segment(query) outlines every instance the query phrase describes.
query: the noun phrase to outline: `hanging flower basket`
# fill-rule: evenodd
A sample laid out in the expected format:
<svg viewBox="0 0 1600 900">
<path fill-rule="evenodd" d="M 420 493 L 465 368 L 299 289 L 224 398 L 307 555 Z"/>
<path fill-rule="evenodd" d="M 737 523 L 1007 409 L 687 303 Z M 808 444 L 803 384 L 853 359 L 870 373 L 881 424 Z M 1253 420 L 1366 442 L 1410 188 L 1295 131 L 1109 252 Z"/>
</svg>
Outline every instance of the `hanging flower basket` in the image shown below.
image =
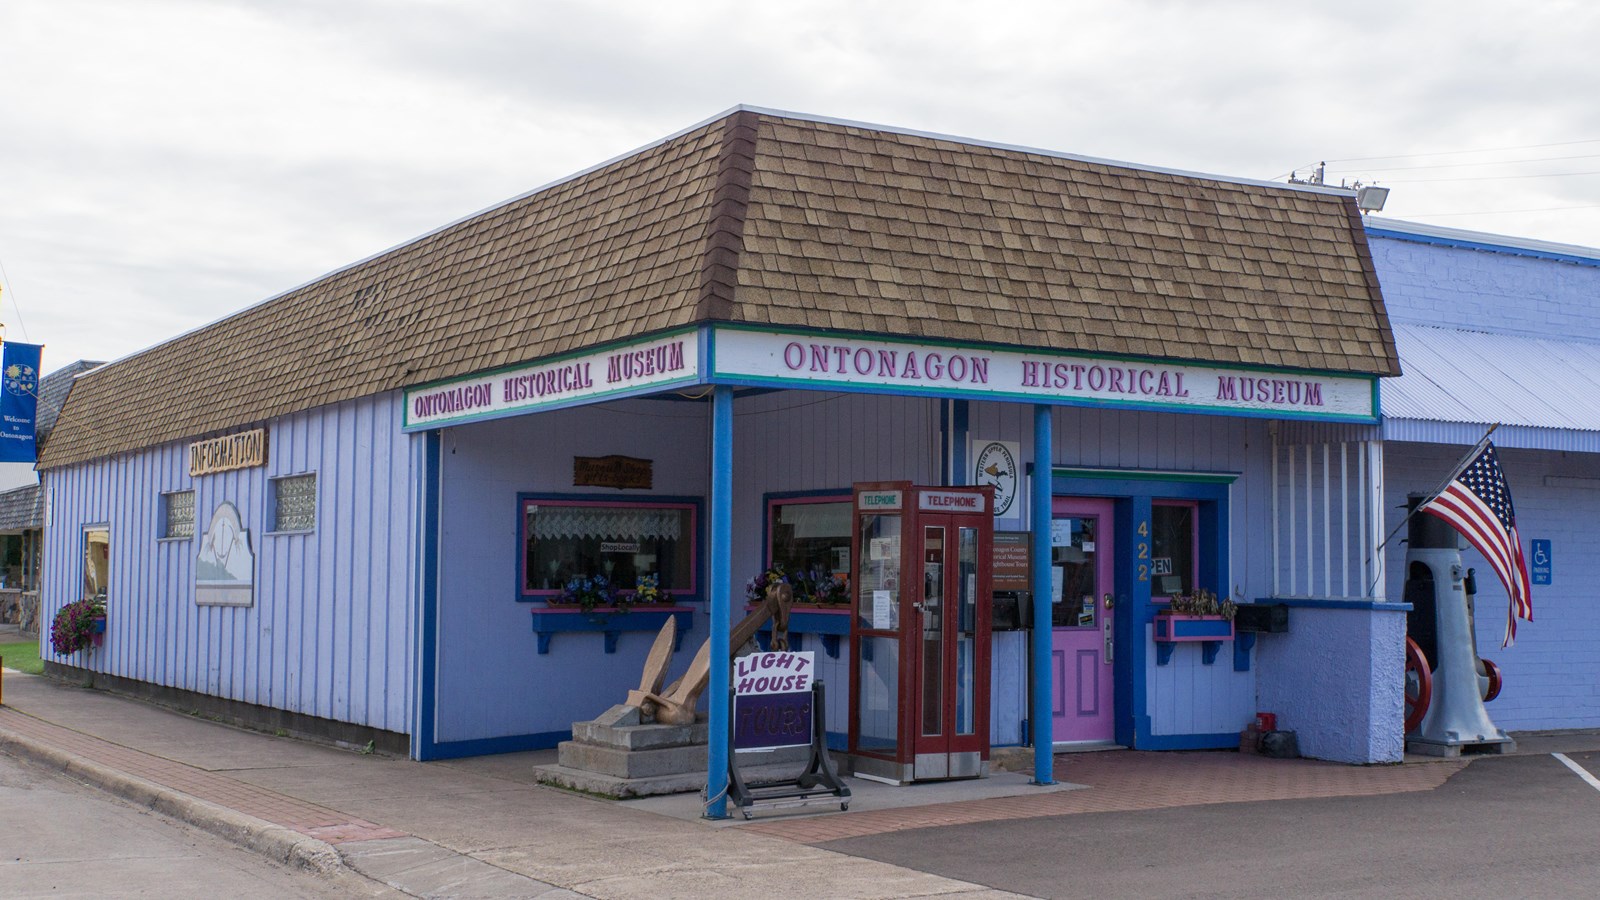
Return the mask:
<svg viewBox="0 0 1600 900">
<path fill-rule="evenodd" d="M 101 601 L 86 599 L 67 604 L 58 611 L 52 623 L 50 638 L 52 648 L 58 655 L 68 655 L 88 647 L 91 643 L 98 644 L 105 631 L 105 607 Z"/>
</svg>

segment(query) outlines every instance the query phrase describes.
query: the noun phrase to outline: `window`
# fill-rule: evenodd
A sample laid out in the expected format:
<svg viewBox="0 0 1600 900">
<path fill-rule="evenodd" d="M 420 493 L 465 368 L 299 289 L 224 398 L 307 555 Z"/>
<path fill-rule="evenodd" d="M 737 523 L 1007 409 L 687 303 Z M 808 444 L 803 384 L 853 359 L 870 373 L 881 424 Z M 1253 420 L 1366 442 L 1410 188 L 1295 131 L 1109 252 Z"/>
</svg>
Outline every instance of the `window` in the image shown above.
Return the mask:
<svg viewBox="0 0 1600 900">
<path fill-rule="evenodd" d="M 273 514 L 270 532 L 307 532 L 315 530 L 316 518 L 316 474 L 305 474 L 272 479 L 273 490 L 272 503 Z"/>
<path fill-rule="evenodd" d="M 1152 596 L 1159 598 L 1194 592 L 1197 585 L 1197 521 L 1198 504 L 1191 501 L 1155 500 L 1152 509 Z"/>
<path fill-rule="evenodd" d="M 519 591 L 523 600 L 546 599 L 556 594 L 571 578 L 603 575 L 622 591 L 631 590 L 640 576 L 657 575 L 661 591 L 682 597 L 696 592 L 695 567 L 696 504 L 689 502 L 652 502 L 618 503 L 523 497 L 521 505 L 521 545 L 523 549 Z"/>
<path fill-rule="evenodd" d="M 162 539 L 193 538 L 195 533 L 195 495 L 193 490 L 163 493 L 162 498 L 163 522 Z"/>
<path fill-rule="evenodd" d="M 109 573 L 109 529 L 103 526 L 97 526 L 84 529 L 83 599 L 97 600 L 103 602 L 107 599 L 107 588 Z"/>
<path fill-rule="evenodd" d="M 786 572 L 793 573 L 819 569 L 840 578 L 848 577 L 851 539 L 851 499 L 848 495 L 797 499 L 771 500 L 768 505 L 768 565 L 782 566 Z"/>
</svg>

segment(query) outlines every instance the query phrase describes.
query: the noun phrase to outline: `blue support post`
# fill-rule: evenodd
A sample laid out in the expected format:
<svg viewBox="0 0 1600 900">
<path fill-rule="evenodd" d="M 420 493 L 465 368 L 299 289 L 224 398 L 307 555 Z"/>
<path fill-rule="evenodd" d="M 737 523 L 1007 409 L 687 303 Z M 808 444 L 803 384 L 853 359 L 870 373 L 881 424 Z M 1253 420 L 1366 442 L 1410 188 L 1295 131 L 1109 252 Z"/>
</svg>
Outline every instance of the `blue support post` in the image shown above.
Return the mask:
<svg viewBox="0 0 1600 900">
<path fill-rule="evenodd" d="M 730 385 L 718 385 L 713 388 L 710 535 L 710 626 L 709 644 L 710 668 L 707 692 L 710 699 L 708 731 L 708 762 L 705 819 L 727 819 L 726 804 L 729 759 L 731 666 L 730 661 L 732 498 L 733 393 Z"/>
<path fill-rule="evenodd" d="M 1033 479 L 1031 486 L 1032 564 L 1031 580 L 1033 585 L 1032 669 L 1033 683 L 1029 720 L 1034 744 L 1034 783 L 1044 785 L 1053 784 L 1052 670 L 1051 537 L 1052 507 L 1052 407 L 1040 404 L 1034 407 Z"/>
</svg>

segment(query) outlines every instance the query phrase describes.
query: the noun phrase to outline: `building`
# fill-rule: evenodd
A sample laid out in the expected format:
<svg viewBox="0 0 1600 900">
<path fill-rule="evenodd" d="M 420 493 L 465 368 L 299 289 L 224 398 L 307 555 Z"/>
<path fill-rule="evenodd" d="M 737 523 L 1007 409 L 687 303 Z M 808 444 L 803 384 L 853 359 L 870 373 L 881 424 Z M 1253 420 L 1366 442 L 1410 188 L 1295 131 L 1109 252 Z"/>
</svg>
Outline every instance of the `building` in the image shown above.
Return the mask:
<svg viewBox="0 0 1600 900">
<path fill-rule="evenodd" d="M 1385 449 L 1385 505 L 1394 524 L 1407 493 L 1431 491 L 1490 426 L 1513 498 L 1533 584 L 1534 622 L 1522 624 L 1513 647 L 1501 649 L 1506 623 L 1506 594 L 1479 553 L 1468 549 L 1465 564 L 1479 572 L 1476 629 L 1479 655 L 1493 660 L 1503 672 L 1505 688 L 1488 709 L 1499 727 L 1516 730 L 1576 729 L 1600 726 L 1600 633 L 1589 616 L 1591 578 L 1600 573 L 1594 552 L 1600 507 L 1600 327 L 1591 310 L 1600 291 L 1600 250 L 1402 222 L 1372 221 L 1368 228 L 1369 241 L 1401 356 L 1404 376 L 1383 382 L 1381 438 Z M 1389 597 L 1400 597 L 1403 546 L 1388 549 Z"/>
<path fill-rule="evenodd" d="M 46 614 L 85 592 L 104 593 L 110 614 L 104 646 L 47 662 L 120 687 L 433 758 L 550 746 L 633 688 L 656 625 L 674 614 L 690 629 L 674 667 L 737 614 L 742 584 L 776 562 L 843 575 L 869 551 L 853 551 L 852 484 L 993 485 L 996 527 L 1035 560 L 1026 607 L 1052 628 L 995 633 L 986 701 L 991 744 L 1111 743 L 1155 749 L 1229 746 L 1262 703 L 1280 703 L 1306 754 L 1358 762 L 1398 760 L 1404 605 L 1385 601 L 1380 383 L 1401 368 L 1366 234 L 1349 190 L 1211 177 L 741 107 L 647 147 L 458 222 L 83 377 L 40 464 L 54 514 L 45 534 Z M 843 641 L 852 613 L 821 609 L 795 625 L 832 687 L 828 730 L 843 738 L 852 710 L 908 714 L 917 697 L 970 696 L 980 680 L 958 654 L 934 684 L 924 663 L 890 666 Z M 1175 643 L 1155 639 L 1166 596 L 1199 591 L 1290 606 L 1289 632 Z M 653 574 L 674 603 L 596 627 L 550 603 L 570 576 L 604 574 L 624 584 Z M 1342 474 L 1308 494 L 1284 462 L 1308 454 Z M 894 580 L 882 609 L 922 609 Z M 1301 566 L 1337 589 L 1295 590 Z M 713 671 L 712 728 L 726 721 Z M 866 624 L 874 598 L 860 594 L 854 612 Z"/>
<path fill-rule="evenodd" d="M 26 473 L 14 479 L 29 482 L 0 492 L 0 622 L 20 624 L 26 632 L 32 633 L 37 630 L 43 528 L 45 519 L 44 497 L 32 464 L 6 463 L 5 468 L 26 468 Z M 76 376 L 101 364 L 101 362 L 80 360 L 47 375 L 40 381 L 35 431 L 37 447 L 47 441 L 62 406 Z"/>
</svg>

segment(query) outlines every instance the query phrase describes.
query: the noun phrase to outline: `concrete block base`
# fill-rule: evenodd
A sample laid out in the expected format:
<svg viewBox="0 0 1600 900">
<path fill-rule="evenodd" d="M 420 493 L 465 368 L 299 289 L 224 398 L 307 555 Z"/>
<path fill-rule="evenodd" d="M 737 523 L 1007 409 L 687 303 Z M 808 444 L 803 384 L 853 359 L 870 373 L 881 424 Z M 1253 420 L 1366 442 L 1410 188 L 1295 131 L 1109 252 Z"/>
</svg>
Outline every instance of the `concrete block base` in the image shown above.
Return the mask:
<svg viewBox="0 0 1600 900">
<path fill-rule="evenodd" d="M 534 771 L 539 782 L 563 788 L 620 799 L 703 791 L 706 785 L 706 771 L 704 765 L 696 772 L 628 779 L 557 765 L 537 766 Z M 740 766 L 741 775 L 750 783 L 759 784 L 795 778 L 804 767 L 806 760 L 800 760 L 789 764 Z"/>
<path fill-rule="evenodd" d="M 540 781 L 572 789 L 621 798 L 701 790 L 706 785 L 708 727 L 703 721 L 687 726 L 639 723 L 636 709 L 617 705 L 593 721 L 573 723 L 573 740 L 559 743 L 557 764 L 534 769 Z M 795 777 L 809 760 L 809 747 L 796 747 L 758 754 L 738 754 L 742 772 L 772 780 Z"/>
</svg>

